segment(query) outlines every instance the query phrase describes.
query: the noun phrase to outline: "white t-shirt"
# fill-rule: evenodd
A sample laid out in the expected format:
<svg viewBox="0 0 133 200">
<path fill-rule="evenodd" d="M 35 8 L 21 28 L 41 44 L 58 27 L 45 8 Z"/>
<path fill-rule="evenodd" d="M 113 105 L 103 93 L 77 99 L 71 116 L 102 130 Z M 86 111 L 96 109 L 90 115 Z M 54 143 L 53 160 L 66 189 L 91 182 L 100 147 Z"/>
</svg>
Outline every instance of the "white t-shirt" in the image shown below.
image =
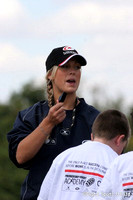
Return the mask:
<svg viewBox="0 0 133 200">
<path fill-rule="evenodd" d="M 99 188 L 96 195 L 93 200 L 133 200 L 133 151 L 121 155 L 115 159 L 112 163 L 105 176 L 100 187 Z"/>
<path fill-rule="evenodd" d="M 105 144 L 99 142 L 93 141 L 88 141 L 83 144 L 69 149 L 63 152 L 55 158 L 55 159 L 42 184 L 40 192 L 37 200 L 78 200 L 92 199 L 97 190 L 97 189 L 101 182 L 103 177 L 105 174 L 110 164 L 118 155 L 112 148 Z"/>
</svg>

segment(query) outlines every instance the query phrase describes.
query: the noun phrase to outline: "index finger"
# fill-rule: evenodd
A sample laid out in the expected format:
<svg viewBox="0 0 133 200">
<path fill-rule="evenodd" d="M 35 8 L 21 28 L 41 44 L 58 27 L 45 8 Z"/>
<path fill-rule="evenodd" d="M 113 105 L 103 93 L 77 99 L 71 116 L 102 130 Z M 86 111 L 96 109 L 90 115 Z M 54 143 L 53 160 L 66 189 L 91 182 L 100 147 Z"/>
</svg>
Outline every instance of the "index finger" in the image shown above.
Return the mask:
<svg viewBox="0 0 133 200">
<path fill-rule="evenodd" d="M 55 108 L 52 108 L 56 111 L 60 109 L 62 106 L 63 108 L 63 103 L 61 102 L 59 102 L 53 106 Z"/>
</svg>

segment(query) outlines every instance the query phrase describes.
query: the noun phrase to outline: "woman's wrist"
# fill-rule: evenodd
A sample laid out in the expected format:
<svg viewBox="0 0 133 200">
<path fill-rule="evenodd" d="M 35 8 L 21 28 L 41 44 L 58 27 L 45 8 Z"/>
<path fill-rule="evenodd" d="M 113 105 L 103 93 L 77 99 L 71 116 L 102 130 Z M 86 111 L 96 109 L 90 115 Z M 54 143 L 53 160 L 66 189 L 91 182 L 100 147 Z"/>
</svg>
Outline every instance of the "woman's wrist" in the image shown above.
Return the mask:
<svg viewBox="0 0 133 200">
<path fill-rule="evenodd" d="M 40 131 L 41 132 L 45 135 L 47 139 L 48 139 L 54 126 L 53 125 L 50 121 L 49 123 L 49 120 L 46 116 L 46 119 L 45 117 L 41 123 L 40 123 L 38 127 Z"/>
<path fill-rule="evenodd" d="M 51 136 L 50 135 L 50 133 L 47 133 L 43 127 L 44 126 L 40 125 L 38 127 L 43 134 L 47 137 Z"/>
</svg>

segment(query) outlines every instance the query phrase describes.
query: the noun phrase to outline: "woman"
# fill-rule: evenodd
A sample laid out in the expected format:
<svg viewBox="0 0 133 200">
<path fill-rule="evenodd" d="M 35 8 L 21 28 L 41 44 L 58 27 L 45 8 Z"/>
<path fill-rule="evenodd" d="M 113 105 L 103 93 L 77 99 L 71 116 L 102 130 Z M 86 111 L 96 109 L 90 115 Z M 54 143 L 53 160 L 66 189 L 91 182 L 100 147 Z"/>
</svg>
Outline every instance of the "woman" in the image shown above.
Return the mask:
<svg viewBox="0 0 133 200">
<path fill-rule="evenodd" d="M 18 167 L 24 168 L 29 170 L 29 173 L 24 182 L 22 186 L 21 195 L 21 199 L 26 200 L 33 200 L 37 199 L 41 184 L 46 174 L 50 167 L 53 160 L 58 154 L 67 149 L 74 146 L 81 144 L 85 140 L 91 139 L 90 138 L 92 124 L 99 112 L 94 107 L 90 106 L 81 98 L 77 98 L 76 93 L 79 85 L 81 73 L 81 66 L 86 65 L 86 61 L 84 57 L 78 54 L 76 50 L 66 46 L 62 47 L 56 48 L 51 52 L 46 61 L 46 65 L 47 75 L 46 74 L 47 85 L 48 101 L 39 102 L 27 109 L 19 112 L 13 128 L 7 135 L 8 140 L 9 144 L 9 154 L 10 158 L 15 164 Z M 65 102 L 59 102 L 59 96 L 64 92 L 68 93 L 64 101 Z"/>
</svg>

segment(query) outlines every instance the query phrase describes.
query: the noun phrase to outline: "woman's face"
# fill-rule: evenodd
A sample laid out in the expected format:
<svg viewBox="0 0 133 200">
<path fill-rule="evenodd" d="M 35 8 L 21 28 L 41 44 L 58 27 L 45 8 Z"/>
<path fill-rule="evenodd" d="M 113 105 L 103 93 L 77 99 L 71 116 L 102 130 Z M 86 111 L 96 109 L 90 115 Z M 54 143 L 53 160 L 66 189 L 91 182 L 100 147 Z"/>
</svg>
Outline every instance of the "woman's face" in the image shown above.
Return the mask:
<svg viewBox="0 0 133 200">
<path fill-rule="evenodd" d="M 67 63 L 62 66 L 58 67 L 58 68 L 56 72 L 55 76 L 53 80 L 53 88 L 54 92 L 59 94 L 65 91 L 65 92 L 70 93 L 75 93 L 79 85 L 81 74 L 81 65 L 75 60 L 77 59 L 71 58 Z"/>
</svg>

